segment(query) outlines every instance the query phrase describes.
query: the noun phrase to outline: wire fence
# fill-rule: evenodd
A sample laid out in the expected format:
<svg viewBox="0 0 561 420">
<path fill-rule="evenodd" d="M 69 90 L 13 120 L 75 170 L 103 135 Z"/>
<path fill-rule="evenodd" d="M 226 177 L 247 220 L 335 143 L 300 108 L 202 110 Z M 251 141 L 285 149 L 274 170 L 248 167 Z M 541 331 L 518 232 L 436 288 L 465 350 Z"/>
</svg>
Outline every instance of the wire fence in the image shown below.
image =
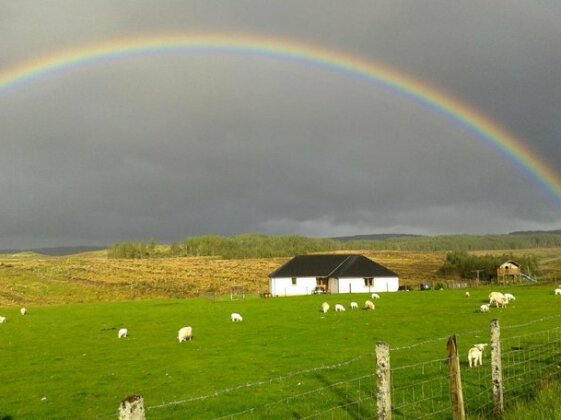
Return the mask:
<svg viewBox="0 0 561 420">
<path fill-rule="evenodd" d="M 367 353 L 342 362 L 307 369 L 266 380 L 249 383 L 203 395 L 146 407 L 147 418 L 180 418 L 187 410 L 192 418 L 229 419 L 296 418 L 301 419 L 368 419 L 377 417 L 378 377 L 375 353 Z M 446 336 L 407 346 L 391 349 L 391 413 L 395 419 L 444 419 L 453 417 L 454 405 L 451 388 L 450 357 L 429 358 L 429 355 L 446 356 Z M 504 402 L 506 409 L 520 399 L 532 398 L 543 382 L 561 379 L 561 327 L 545 329 L 526 334 L 517 334 L 517 328 L 525 325 L 503 327 L 500 339 Z M 483 354 L 483 365 L 470 368 L 466 360 L 467 350 L 458 354 L 461 371 L 461 383 L 465 413 L 472 417 L 487 417 L 496 410 L 493 394 L 493 382 L 489 349 Z M 465 350 L 473 345 L 474 336 L 487 343 L 488 332 L 477 331 L 458 336 L 459 347 Z M 408 364 L 407 360 L 419 360 L 419 354 L 426 355 L 428 360 Z"/>
</svg>

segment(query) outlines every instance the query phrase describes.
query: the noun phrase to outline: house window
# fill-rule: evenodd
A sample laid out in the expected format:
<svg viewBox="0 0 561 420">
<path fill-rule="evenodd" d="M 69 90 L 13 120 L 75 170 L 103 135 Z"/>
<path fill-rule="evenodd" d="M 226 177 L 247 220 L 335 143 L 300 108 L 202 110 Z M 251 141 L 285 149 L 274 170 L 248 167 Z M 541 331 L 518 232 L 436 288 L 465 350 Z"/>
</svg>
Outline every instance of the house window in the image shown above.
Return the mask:
<svg viewBox="0 0 561 420">
<path fill-rule="evenodd" d="M 296 277 L 292 277 L 292 285 L 295 286 L 297 285 L 297 279 Z"/>
<path fill-rule="evenodd" d="M 364 278 L 365 287 L 366 286 L 373 286 L 373 278 Z"/>
</svg>

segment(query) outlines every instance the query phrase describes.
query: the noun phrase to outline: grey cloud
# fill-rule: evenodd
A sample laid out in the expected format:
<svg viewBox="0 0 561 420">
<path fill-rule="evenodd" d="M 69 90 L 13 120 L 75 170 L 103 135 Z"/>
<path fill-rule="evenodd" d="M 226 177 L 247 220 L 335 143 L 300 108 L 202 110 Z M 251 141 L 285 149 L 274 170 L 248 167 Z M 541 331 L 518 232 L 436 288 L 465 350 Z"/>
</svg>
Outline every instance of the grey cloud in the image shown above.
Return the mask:
<svg viewBox="0 0 561 420">
<path fill-rule="evenodd" d="M 379 232 L 440 233 L 465 232 L 477 233 L 560 227 L 560 204 L 551 201 L 540 184 L 482 140 L 441 113 L 388 90 L 344 74 L 271 57 L 199 54 L 194 56 L 149 54 L 133 59 L 100 62 L 33 81 L 0 96 L 0 191 L 5 198 L 0 204 L 0 247 L 111 243 L 124 240 L 178 240 L 197 233 L 233 234 L 251 231 L 326 236 Z M 329 3 L 323 2 L 237 2 L 68 2 L 65 7 L 23 1 L 0 6 L 0 53 L 9 66 L 78 45 L 86 45 L 128 35 L 200 31 L 261 34 L 313 43 L 395 67 L 459 98 L 505 127 L 554 166 L 560 159 L 561 89 L 558 82 L 561 60 L 557 22 L 561 12 L 557 4 L 516 2 L 507 10 L 499 4 L 480 1 L 467 3 L 394 1 Z"/>
</svg>

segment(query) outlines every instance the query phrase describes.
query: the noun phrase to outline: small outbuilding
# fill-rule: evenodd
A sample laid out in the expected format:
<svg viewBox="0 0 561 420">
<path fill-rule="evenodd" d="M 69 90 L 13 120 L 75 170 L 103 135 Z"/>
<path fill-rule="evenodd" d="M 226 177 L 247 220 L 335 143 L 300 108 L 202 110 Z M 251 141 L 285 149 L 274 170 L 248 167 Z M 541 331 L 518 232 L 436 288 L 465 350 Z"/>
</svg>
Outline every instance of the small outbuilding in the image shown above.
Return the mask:
<svg viewBox="0 0 561 420">
<path fill-rule="evenodd" d="M 274 296 L 285 296 L 306 295 L 316 293 L 352 293 L 393 292 L 399 289 L 399 279 L 396 273 L 362 255 L 352 254 L 333 254 L 329 255 L 310 255 L 296 256 L 273 272 L 269 276 L 270 293 Z"/>
<path fill-rule="evenodd" d="M 500 284 L 505 284 L 519 282 L 521 279 L 521 275 L 522 273 L 520 265 L 516 261 L 509 260 L 497 267 L 497 282 Z"/>
</svg>

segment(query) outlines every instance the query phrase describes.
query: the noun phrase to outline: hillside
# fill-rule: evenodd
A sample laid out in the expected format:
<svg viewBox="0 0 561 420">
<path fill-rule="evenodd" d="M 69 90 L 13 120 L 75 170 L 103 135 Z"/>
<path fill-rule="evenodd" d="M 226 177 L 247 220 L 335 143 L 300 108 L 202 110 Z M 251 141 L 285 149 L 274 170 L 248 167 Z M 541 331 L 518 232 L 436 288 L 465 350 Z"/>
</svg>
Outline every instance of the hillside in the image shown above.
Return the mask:
<svg viewBox="0 0 561 420">
<path fill-rule="evenodd" d="M 223 295 L 230 293 L 232 286 L 242 286 L 246 293 L 256 293 L 268 290 L 268 275 L 291 257 L 263 258 L 223 259 L 216 257 L 190 257 L 127 259 L 108 259 L 104 250 L 67 257 L 50 257 L 30 254 L 7 256 L 0 256 L 0 305 L 41 304 L 106 301 L 117 301 L 160 298 L 179 298 L 195 296 L 201 293 Z M 417 285 L 422 282 L 441 281 L 444 277 L 435 275 L 447 256 L 445 252 L 381 251 L 362 250 L 363 254 L 399 274 L 401 284 Z M 543 275 L 553 279 L 561 279 L 561 249 L 533 249 L 519 251 L 520 255 L 533 254 L 538 258 Z M 496 251 L 501 254 L 505 251 Z"/>
</svg>

